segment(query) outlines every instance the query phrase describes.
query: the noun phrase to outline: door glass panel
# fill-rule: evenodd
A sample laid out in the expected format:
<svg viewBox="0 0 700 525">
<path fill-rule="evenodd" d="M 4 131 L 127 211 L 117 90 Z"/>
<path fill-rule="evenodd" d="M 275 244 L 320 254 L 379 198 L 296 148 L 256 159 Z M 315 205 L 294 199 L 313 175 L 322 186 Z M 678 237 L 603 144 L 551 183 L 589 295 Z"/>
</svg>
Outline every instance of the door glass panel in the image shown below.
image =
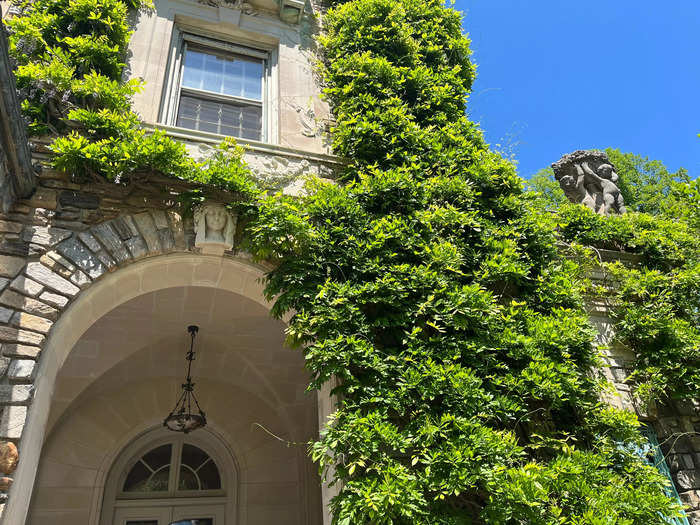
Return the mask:
<svg viewBox="0 0 700 525">
<path fill-rule="evenodd" d="M 213 518 L 192 518 L 190 519 L 179 520 L 171 523 L 170 525 L 213 525 Z"/>
</svg>

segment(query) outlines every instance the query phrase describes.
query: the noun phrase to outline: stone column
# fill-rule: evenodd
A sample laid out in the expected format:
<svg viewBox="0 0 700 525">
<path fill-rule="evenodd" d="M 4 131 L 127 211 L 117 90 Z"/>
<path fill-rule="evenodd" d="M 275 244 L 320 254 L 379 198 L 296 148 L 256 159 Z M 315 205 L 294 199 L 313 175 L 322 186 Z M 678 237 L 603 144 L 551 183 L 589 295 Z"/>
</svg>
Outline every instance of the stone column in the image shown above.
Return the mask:
<svg viewBox="0 0 700 525">
<path fill-rule="evenodd" d="M 325 384 L 321 390 L 317 392 L 318 406 L 319 428 L 320 433 L 326 427 L 329 416 L 336 411 L 338 403 L 338 397 L 330 392 L 337 386 L 337 379 L 335 378 Z M 331 525 L 332 519 L 332 515 L 330 509 L 330 503 L 333 497 L 338 494 L 340 488 L 338 485 L 330 486 L 328 481 L 333 477 L 334 472 L 332 470 L 323 474 L 321 481 L 322 484 L 321 489 L 323 525 Z"/>
</svg>

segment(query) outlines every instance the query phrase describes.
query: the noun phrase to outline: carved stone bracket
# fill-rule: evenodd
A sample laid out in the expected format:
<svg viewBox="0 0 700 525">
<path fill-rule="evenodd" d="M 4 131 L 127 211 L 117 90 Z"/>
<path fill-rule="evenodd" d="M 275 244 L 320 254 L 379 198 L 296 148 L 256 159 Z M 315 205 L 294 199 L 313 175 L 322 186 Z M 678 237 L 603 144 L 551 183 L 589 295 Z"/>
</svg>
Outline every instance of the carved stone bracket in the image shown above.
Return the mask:
<svg viewBox="0 0 700 525">
<path fill-rule="evenodd" d="M 275 14 L 268 9 L 262 9 L 247 0 L 197 0 L 198 3 L 214 7 L 224 7 L 233 9 L 249 16 L 256 16 L 262 13 Z M 305 0 L 279 0 L 279 9 L 278 16 L 283 22 L 294 25 L 299 24 L 303 16 L 305 5 Z"/>
</svg>

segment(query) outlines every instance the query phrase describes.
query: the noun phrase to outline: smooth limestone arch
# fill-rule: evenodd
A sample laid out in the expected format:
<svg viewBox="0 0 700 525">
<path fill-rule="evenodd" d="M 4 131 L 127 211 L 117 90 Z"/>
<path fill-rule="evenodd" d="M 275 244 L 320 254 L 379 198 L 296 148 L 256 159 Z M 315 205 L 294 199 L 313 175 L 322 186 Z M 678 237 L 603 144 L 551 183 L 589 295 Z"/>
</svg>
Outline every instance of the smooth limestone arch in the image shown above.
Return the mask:
<svg viewBox="0 0 700 525">
<path fill-rule="evenodd" d="M 107 274 L 80 292 L 76 298 L 61 314 L 51 331 L 45 343 L 34 384 L 35 393 L 22 434 L 20 445 L 20 460 L 2 517 L 2 523 L 16 525 L 25 523 L 30 504 L 43 444 L 45 439 L 52 398 L 58 372 L 76 343 L 91 325 L 115 307 L 143 294 L 168 288 L 194 286 L 225 290 L 256 302 L 269 310 L 271 304 L 264 298 L 262 278 L 266 269 L 243 258 L 211 256 L 189 253 L 173 253 L 151 257 L 135 262 Z M 328 522 L 326 490 L 322 486 L 323 521 Z M 318 400 L 320 419 L 327 414 L 327 403 L 321 402 L 322 394 Z M 288 322 L 289 316 L 282 321 Z"/>
</svg>

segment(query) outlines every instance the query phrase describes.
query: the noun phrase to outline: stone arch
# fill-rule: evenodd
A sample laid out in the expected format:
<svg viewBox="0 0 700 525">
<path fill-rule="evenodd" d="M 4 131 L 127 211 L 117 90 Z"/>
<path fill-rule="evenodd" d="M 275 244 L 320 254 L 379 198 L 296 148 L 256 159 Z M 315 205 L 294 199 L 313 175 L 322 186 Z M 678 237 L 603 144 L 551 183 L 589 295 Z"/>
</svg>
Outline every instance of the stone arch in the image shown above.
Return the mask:
<svg viewBox="0 0 700 525">
<path fill-rule="evenodd" d="M 95 321 L 115 306 L 141 294 L 168 287 L 201 286 L 226 290 L 240 295 L 269 308 L 261 281 L 265 268 L 252 262 L 247 254 L 228 252 L 222 256 L 201 255 L 194 246 L 194 231 L 186 227 L 178 213 L 155 210 L 116 218 L 79 232 L 54 227 L 32 226 L 22 231 L 22 237 L 35 251 L 29 258 L 3 256 L 2 262 L 6 276 L 0 309 L 0 339 L 4 356 L 10 357 L 7 377 L 10 384 L 0 385 L 0 438 L 18 444 L 20 461 L 16 471 L 4 473 L 14 477 L 2 518 L 4 523 L 23 523 L 27 513 L 47 422 L 51 396 L 58 371 L 81 334 Z"/>
</svg>

